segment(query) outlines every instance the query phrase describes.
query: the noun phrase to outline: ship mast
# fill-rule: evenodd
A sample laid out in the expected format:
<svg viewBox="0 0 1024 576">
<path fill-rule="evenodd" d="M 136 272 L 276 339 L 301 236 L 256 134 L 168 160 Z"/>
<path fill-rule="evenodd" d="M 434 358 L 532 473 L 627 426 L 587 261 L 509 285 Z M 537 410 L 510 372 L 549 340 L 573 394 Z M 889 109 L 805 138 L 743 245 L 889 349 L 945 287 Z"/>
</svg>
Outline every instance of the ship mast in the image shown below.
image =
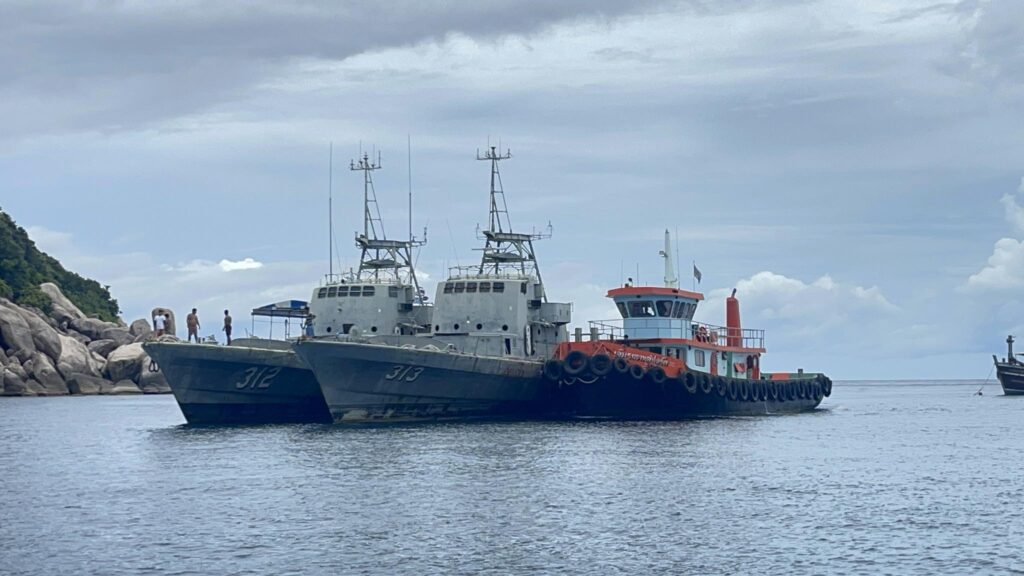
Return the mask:
<svg viewBox="0 0 1024 576">
<path fill-rule="evenodd" d="M 534 275 L 543 287 L 543 283 L 533 247 L 533 240 L 550 237 L 550 224 L 548 234 L 528 234 L 514 233 L 511 226 L 499 169 L 499 162 L 513 157 L 508 149 L 505 153 L 498 152 L 496 147 L 492 146 L 482 155 L 477 151 L 477 160 L 490 162 L 491 166 L 489 198 L 490 202 L 488 229 L 481 231 L 485 241 L 478 273 L 500 275 L 504 271 L 514 270 L 523 276 Z"/>
<path fill-rule="evenodd" d="M 664 249 L 658 252 L 664 258 L 664 282 L 666 287 L 671 288 L 678 288 L 678 279 L 675 273 L 670 233 L 666 228 L 664 238 Z"/>
<path fill-rule="evenodd" d="M 408 241 L 387 240 L 373 183 L 372 172 L 381 169 L 380 153 L 374 162 L 365 152 L 359 160 L 350 162 L 350 170 L 364 172 L 364 228 L 362 234 L 357 233 L 355 240 L 356 246 L 361 249 L 360 265 L 355 280 L 381 282 L 381 277 L 399 283 L 403 281 L 401 270 L 408 269 L 409 282 L 418 295 L 420 289 L 413 265 L 411 249 L 424 243 L 411 237 Z"/>
</svg>

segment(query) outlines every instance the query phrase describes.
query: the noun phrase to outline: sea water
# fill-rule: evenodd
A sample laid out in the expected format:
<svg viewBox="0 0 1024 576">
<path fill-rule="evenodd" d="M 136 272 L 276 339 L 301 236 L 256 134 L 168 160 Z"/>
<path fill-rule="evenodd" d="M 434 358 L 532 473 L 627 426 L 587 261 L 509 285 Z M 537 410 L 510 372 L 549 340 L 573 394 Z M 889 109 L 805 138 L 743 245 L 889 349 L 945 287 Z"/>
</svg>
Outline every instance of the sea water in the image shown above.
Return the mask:
<svg viewBox="0 0 1024 576">
<path fill-rule="evenodd" d="M 683 574 L 967 574 L 1023 571 L 1024 561 L 1018 547 L 1024 533 L 1023 398 L 1006 397 L 990 382 L 977 397 L 980 382 L 840 382 L 818 411 L 800 415 L 710 419 L 680 422 L 481 422 L 362 427 L 315 425 L 188 427 L 171 396 L 28 398 L 0 398 L 0 574 Z"/>
</svg>

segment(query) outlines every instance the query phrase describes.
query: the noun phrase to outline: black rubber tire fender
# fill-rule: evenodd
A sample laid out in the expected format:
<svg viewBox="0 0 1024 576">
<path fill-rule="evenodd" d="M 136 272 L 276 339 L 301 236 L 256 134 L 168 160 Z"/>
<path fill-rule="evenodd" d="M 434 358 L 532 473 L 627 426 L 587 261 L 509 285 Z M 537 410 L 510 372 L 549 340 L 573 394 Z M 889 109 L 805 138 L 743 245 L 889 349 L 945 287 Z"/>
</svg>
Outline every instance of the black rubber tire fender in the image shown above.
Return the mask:
<svg viewBox="0 0 1024 576">
<path fill-rule="evenodd" d="M 592 374 L 596 376 L 606 376 L 612 369 L 612 361 L 611 357 L 603 353 L 598 353 L 589 358 L 589 369 Z"/>
<path fill-rule="evenodd" d="M 824 396 L 828 397 L 831 396 L 832 390 L 832 380 L 826 376 L 824 380 L 823 392 Z"/>
<path fill-rule="evenodd" d="M 759 402 L 764 400 L 763 393 L 763 389 L 761 383 L 757 381 L 748 381 L 751 388 L 751 398 L 753 402 Z"/>
<path fill-rule="evenodd" d="M 686 391 L 691 394 L 695 394 L 697 392 L 698 388 L 697 378 L 695 374 L 691 372 L 680 372 L 679 376 Z"/>
<path fill-rule="evenodd" d="M 728 398 L 733 401 L 737 400 L 739 393 L 738 387 L 736 381 L 729 379 L 731 380 L 723 380 L 727 389 Z"/>
<path fill-rule="evenodd" d="M 744 380 L 737 380 L 738 396 L 741 401 L 748 401 L 752 399 L 752 396 L 750 386 L 748 382 Z"/>
<path fill-rule="evenodd" d="M 662 384 L 666 381 L 667 377 L 665 371 L 660 366 L 656 366 L 647 370 L 647 375 L 651 381 L 656 384 Z"/>
<path fill-rule="evenodd" d="M 630 369 L 630 364 L 625 359 L 620 357 L 616 357 L 612 362 L 612 366 L 615 371 L 620 374 L 624 375 L 629 373 Z"/>
<path fill-rule="evenodd" d="M 562 362 L 555 359 L 549 359 L 544 363 L 543 373 L 546 378 L 551 381 L 557 381 L 561 379 L 564 371 Z"/>
<path fill-rule="evenodd" d="M 714 392 L 714 388 L 710 379 L 706 374 L 697 374 L 696 377 L 701 390 L 705 394 L 710 394 Z"/>
<path fill-rule="evenodd" d="M 792 381 L 786 381 L 785 384 L 787 391 L 787 400 L 792 401 L 797 400 L 797 389 L 796 382 Z"/>
<path fill-rule="evenodd" d="M 802 399 L 806 399 L 809 395 L 808 394 L 808 389 L 807 382 L 803 380 L 799 380 L 797 384 L 797 392 L 798 398 Z"/>
<path fill-rule="evenodd" d="M 642 366 L 636 364 L 632 364 L 629 369 L 629 373 L 631 377 L 635 380 L 639 381 L 643 379 L 645 374 L 644 370 Z"/>
<path fill-rule="evenodd" d="M 588 356 L 583 352 L 579 350 L 573 350 L 566 355 L 563 364 L 565 374 L 572 376 L 580 375 L 587 369 L 589 362 Z"/>
<path fill-rule="evenodd" d="M 706 375 L 710 382 L 713 388 L 717 391 L 718 395 L 724 397 L 727 395 L 728 391 L 726 383 L 721 379 L 717 377 Z"/>
</svg>

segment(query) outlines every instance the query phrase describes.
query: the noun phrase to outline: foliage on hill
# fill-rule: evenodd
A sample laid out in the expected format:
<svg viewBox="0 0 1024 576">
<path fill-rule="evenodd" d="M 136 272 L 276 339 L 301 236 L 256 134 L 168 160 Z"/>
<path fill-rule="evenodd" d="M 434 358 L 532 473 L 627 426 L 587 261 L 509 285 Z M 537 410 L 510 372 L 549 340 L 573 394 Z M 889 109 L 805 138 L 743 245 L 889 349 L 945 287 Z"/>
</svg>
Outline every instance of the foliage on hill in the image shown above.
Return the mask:
<svg viewBox="0 0 1024 576">
<path fill-rule="evenodd" d="M 8 298 L 19 304 L 34 306 L 48 313 L 51 308 L 50 298 L 39 290 L 40 283 L 51 282 L 57 284 L 65 295 L 87 315 L 94 315 L 106 321 L 115 321 L 119 313 L 119 307 L 116 300 L 111 298 L 108 289 L 97 282 L 68 271 L 55 259 L 37 249 L 25 230 L 18 225 L 0 208 L 0 297 Z"/>
</svg>

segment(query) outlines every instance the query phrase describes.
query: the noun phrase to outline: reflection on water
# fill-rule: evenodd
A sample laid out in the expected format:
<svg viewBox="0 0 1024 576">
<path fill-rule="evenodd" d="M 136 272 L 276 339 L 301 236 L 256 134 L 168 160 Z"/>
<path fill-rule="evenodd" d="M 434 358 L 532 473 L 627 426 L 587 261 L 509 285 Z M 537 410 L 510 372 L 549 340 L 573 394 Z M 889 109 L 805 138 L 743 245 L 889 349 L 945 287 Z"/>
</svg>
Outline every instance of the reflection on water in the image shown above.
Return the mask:
<svg viewBox="0 0 1024 576">
<path fill-rule="evenodd" d="M 484 422 L 355 427 L 320 425 L 189 427 L 169 396 L 26 399 L 0 399 L 0 519 L 0 574 L 410 573 L 847 573 L 956 574 L 1024 569 L 1012 544 L 1024 529 L 1019 497 L 1019 423 L 1024 399 L 1004 398 L 990 385 L 984 397 L 972 396 L 979 383 L 840 383 L 820 411 L 805 415 L 668 422 Z"/>
</svg>

